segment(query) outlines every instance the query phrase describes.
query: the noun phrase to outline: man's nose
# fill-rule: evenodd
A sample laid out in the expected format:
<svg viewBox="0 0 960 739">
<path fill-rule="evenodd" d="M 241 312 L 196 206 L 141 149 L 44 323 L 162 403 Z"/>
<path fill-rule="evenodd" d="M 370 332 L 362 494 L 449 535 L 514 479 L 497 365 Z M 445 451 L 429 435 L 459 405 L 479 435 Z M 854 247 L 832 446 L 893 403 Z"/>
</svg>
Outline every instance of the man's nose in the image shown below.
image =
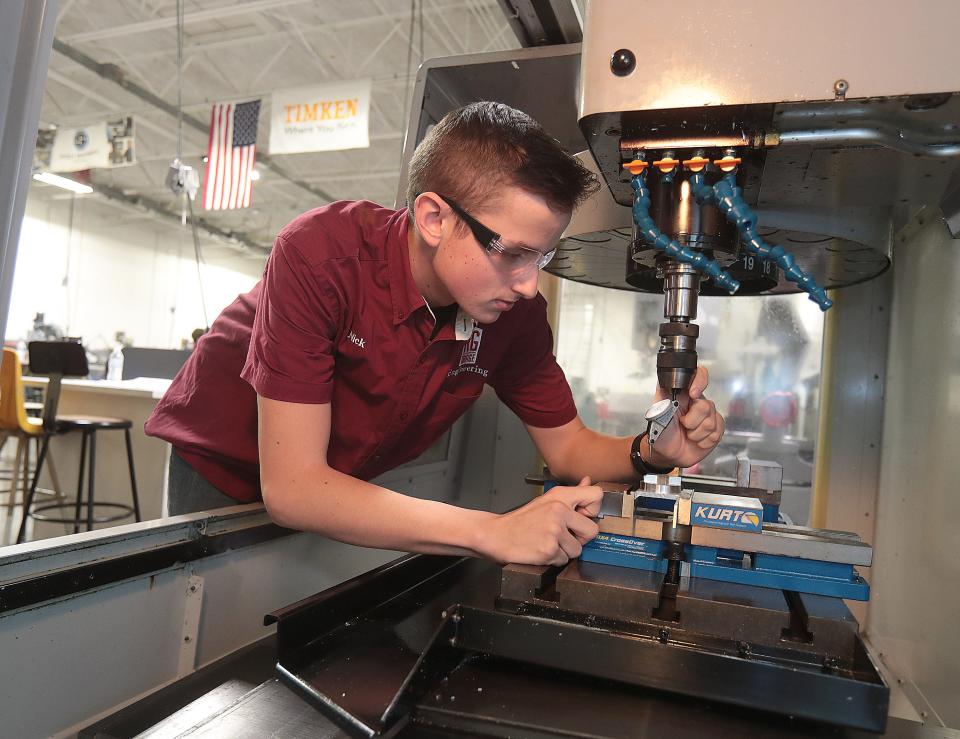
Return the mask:
<svg viewBox="0 0 960 739">
<path fill-rule="evenodd" d="M 535 269 L 529 269 L 513 278 L 511 285 L 513 290 L 524 298 L 529 299 L 536 296 L 538 289 L 538 284 L 539 270 Z"/>
</svg>

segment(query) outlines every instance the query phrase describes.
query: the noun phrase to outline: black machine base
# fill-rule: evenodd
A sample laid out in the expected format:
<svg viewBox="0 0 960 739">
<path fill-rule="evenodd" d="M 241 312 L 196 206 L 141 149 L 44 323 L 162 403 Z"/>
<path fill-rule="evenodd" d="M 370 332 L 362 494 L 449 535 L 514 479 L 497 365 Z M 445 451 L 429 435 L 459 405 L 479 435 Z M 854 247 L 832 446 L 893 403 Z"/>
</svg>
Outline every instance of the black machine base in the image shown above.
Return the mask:
<svg viewBox="0 0 960 739">
<path fill-rule="evenodd" d="M 695 593 L 683 588 L 679 622 L 662 623 L 647 615 L 657 586 L 625 588 L 622 569 L 575 563 L 563 572 L 546 568 L 498 568 L 486 562 L 419 555 L 403 559 L 267 617 L 277 626 L 280 680 L 354 737 L 406 735 L 436 727 L 481 736 L 637 736 L 637 711 L 651 702 L 685 707 L 691 715 L 709 715 L 710 729 L 728 724 L 732 733 L 763 736 L 773 726 L 778 736 L 824 735 L 859 736 L 861 731 L 884 732 L 890 693 L 856 632 L 856 622 L 830 613 L 827 604 L 813 598 L 804 606 L 805 620 L 797 623 L 796 605 L 780 593 L 781 605 L 737 602 L 738 593 Z M 744 607 L 760 616 L 735 638 L 688 627 L 685 618 L 693 625 L 743 623 Z M 534 706 L 508 696 L 523 690 L 538 691 L 551 685 Z M 614 703 L 620 716 L 607 713 Z M 578 610 L 590 603 L 600 608 Z"/>
</svg>

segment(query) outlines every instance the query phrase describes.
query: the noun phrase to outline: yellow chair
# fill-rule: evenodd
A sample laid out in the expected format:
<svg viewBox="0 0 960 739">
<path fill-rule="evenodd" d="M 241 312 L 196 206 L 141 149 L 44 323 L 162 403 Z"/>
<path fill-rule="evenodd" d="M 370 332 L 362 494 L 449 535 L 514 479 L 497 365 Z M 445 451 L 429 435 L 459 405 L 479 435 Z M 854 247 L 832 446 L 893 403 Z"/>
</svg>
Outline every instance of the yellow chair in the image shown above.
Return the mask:
<svg viewBox="0 0 960 739">
<path fill-rule="evenodd" d="M 42 419 L 28 416 L 22 377 L 22 366 L 17 352 L 11 348 L 4 348 L 0 370 L 0 450 L 11 437 L 17 437 L 17 447 L 7 508 L 12 509 L 17 503 L 17 493 L 20 492 L 20 505 L 25 504 L 30 481 L 30 441 L 36 441 L 37 454 L 44 435 Z M 62 497 L 55 469 L 51 463 L 50 469 L 51 477 L 57 497 Z"/>
<path fill-rule="evenodd" d="M 133 458 L 131 433 L 132 421 L 128 419 L 96 416 L 58 415 L 62 379 L 66 377 L 85 377 L 90 373 L 84 347 L 75 340 L 45 342 L 30 342 L 28 346 L 31 374 L 47 376 L 42 423 L 43 428 L 42 441 L 31 483 L 24 503 L 17 543 L 25 541 L 28 518 L 73 526 L 74 533 L 78 532 L 81 524 L 86 523 L 87 531 L 93 530 L 95 524 L 108 523 L 132 516 L 137 523 L 141 520 Z M 34 498 L 44 462 L 49 458 L 50 440 L 55 436 L 62 436 L 75 432 L 81 433 L 80 463 L 76 499 L 69 504 L 60 496 L 58 502 L 34 506 Z M 131 489 L 132 505 L 95 501 L 96 432 L 118 430 L 124 432 Z M 85 501 L 83 481 L 85 468 L 88 464 L 88 475 Z M 119 511 L 111 514 L 95 515 L 98 510 Z M 73 508 L 73 516 L 68 516 L 66 512 L 67 507 Z M 85 504 L 87 515 L 80 515 Z"/>
</svg>

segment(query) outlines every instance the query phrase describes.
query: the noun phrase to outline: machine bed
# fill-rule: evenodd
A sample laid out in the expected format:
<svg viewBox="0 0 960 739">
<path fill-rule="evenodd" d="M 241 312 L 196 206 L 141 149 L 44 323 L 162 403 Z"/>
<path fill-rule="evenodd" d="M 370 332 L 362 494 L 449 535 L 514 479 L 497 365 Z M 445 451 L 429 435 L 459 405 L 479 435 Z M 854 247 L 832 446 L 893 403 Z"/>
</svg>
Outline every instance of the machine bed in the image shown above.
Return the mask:
<svg viewBox="0 0 960 739">
<path fill-rule="evenodd" d="M 863 700 L 881 682 L 865 652 L 852 670 L 822 671 L 821 693 L 802 695 L 785 693 L 789 685 L 771 681 L 771 654 L 723 654 L 718 642 L 679 634 L 644 636 L 640 622 L 614 629 L 611 620 L 548 613 L 550 600 L 498 598 L 502 586 L 516 590 L 541 568 L 501 568 L 483 561 L 419 555 L 406 557 L 268 616 L 278 627 L 276 637 L 230 657 L 82 731 L 80 736 L 291 736 L 537 736 L 632 737 L 640 736 L 867 737 L 875 733 L 780 714 L 784 698 L 824 712 L 829 706 L 841 720 L 853 720 L 835 700 L 821 700 L 836 691 L 839 680 L 860 684 L 861 717 L 878 715 L 862 709 Z M 886 722 L 885 737 L 960 737 L 960 733 L 928 728 L 893 717 Z M 732 678 L 747 697 L 739 706 L 720 703 L 701 692 L 721 689 Z M 592 574 L 651 576 L 646 573 L 587 563 Z M 738 678 L 708 671 L 719 662 L 729 660 L 741 671 Z M 576 564 L 558 576 L 555 590 L 582 568 Z M 631 640 L 638 652 L 621 649 Z M 280 678 L 267 677 L 275 664 Z"/>
</svg>

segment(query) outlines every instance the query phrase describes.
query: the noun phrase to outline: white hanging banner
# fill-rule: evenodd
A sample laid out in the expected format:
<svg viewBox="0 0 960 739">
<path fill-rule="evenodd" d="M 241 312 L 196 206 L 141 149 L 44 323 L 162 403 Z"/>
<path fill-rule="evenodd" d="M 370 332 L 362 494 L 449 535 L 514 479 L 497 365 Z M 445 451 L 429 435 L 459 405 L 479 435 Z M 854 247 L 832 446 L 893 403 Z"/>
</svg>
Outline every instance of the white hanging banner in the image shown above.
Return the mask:
<svg viewBox="0 0 960 739">
<path fill-rule="evenodd" d="M 369 111 L 371 88 L 371 79 L 329 83 L 313 86 L 275 91 L 272 95 L 270 138 L 270 154 L 293 153 L 337 150 L 369 147 Z"/>
<path fill-rule="evenodd" d="M 132 115 L 112 120 L 104 120 L 84 126 L 74 127 L 60 127 L 56 131 L 50 153 L 49 170 L 56 172 L 71 172 L 97 168 L 109 168 L 129 165 L 135 163 L 134 148 L 134 127 Z"/>
</svg>

